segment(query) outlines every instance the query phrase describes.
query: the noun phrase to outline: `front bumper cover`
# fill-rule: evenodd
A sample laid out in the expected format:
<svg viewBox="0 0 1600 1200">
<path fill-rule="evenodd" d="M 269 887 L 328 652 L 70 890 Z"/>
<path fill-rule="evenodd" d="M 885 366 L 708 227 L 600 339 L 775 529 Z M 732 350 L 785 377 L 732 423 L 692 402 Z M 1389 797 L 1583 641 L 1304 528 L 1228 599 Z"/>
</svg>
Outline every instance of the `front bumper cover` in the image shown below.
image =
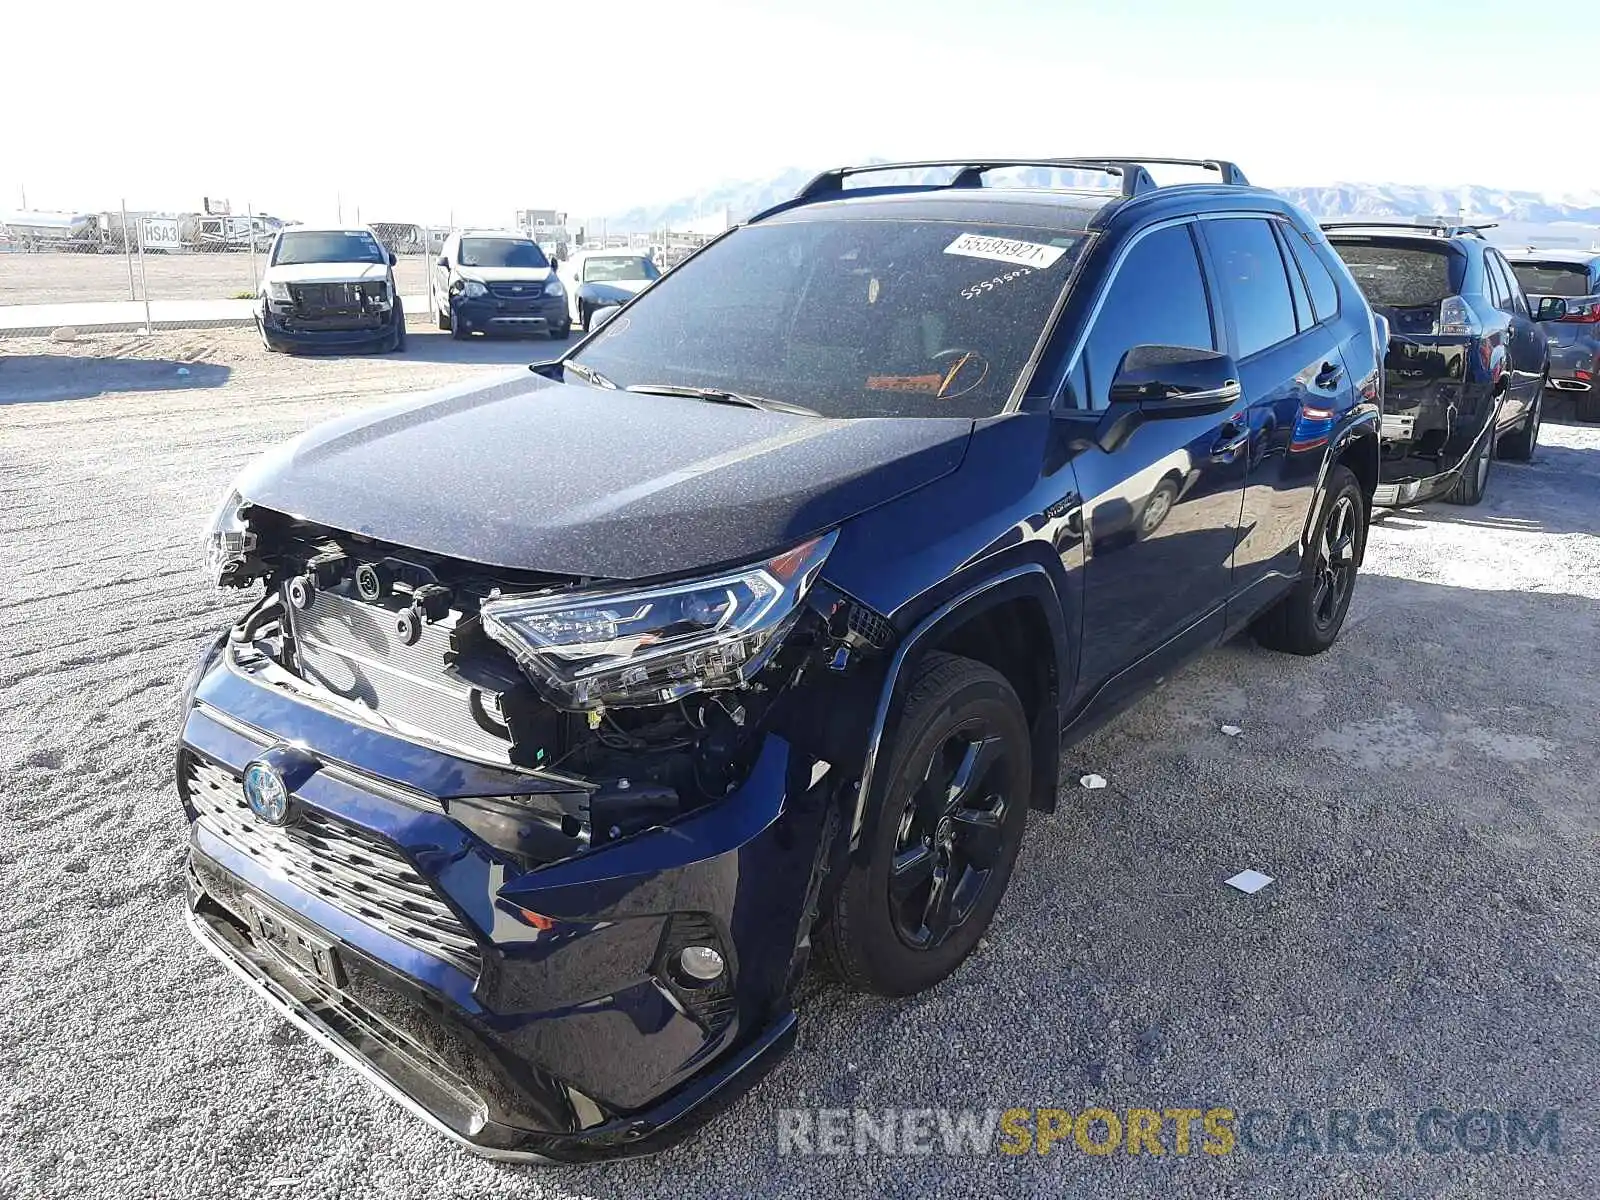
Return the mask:
<svg viewBox="0 0 1600 1200">
<path fill-rule="evenodd" d="M 686 1137 L 748 1089 L 793 1046 L 797 1023 L 792 1011 L 786 1011 L 757 1037 L 665 1101 L 648 1110 L 565 1135 L 541 1135 L 493 1120 L 487 1100 L 441 1056 L 420 1044 L 378 1012 L 287 967 L 214 903 L 191 870 L 188 928 L 201 946 L 284 1018 L 414 1116 L 468 1151 L 494 1160 L 529 1163 L 568 1162 L 638 1156 L 656 1152 Z"/>
<path fill-rule="evenodd" d="M 297 349 L 330 350 L 365 348 L 387 344 L 393 336 L 396 320 L 404 320 L 399 301 L 374 316 L 300 318 L 293 305 L 270 301 L 258 315 L 264 333 L 271 343 Z"/>
<path fill-rule="evenodd" d="M 303 746 L 324 765 L 294 789 L 298 803 L 358 828 L 408 860 L 455 912 L 480 945 L 481 965 L 475 976 L 359 918 L 218 835 L 185 793 L 191 824 L 191 927 L 204 945 L 290 1018 L 432 1124 L 485 1156 L 519 1160 L 600 1158 L 650 1153 L 686 1135 L 754 1082 L 793 1042 L 790 992 L 804 965 L 833 780 L 815 761 L 769 733 L 744 784 L 727 798 L 676 821 L 525 873 L 476 838 L 427 797 L 510 794 L 552 786 L 536 776 L 473 763 L 369 727 L 248 678 L 213 648 L 187 709 L 180 755 L 196 756 L 236 774 L 275 743 Z M 239 896 L 302 925 L 335 946 L 349 982 L 336 990 L 256 942 Z M 675 946 L 719 938 L 729 963 L 728 992 L 712 1008 L 677 988 L 667 968 Z M 540 929 L 515 918 L 517 911 L 548 917 L 554 928 Z"/>
<path fill-rule="evenodd" d="M 550 297 L 540 295 L 527 298 L 501 298 L 494 295 L 469 299 L 462 294 L 455 294 L 450 299 L 452 323 L 458 323 L 463 332 L 508 333 L 547 333 L 570 326 L 568 301 L 565 295 Z"/>
</svg>

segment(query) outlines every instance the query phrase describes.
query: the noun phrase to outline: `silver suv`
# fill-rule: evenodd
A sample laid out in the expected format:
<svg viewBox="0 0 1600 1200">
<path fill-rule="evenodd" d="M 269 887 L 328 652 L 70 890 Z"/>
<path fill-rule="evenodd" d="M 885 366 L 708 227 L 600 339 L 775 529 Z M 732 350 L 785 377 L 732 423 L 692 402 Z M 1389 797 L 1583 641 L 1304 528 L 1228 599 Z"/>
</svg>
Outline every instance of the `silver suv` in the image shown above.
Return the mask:
<svg viewBox="0 0 1600 1200">
<path fill-rule="evenodd" d="M 1551 386 L 1574 396 L 1579 421 L 1600 422 L 1600 251 L 1541 249 L 1531 247 L 1523 252 L 1507 252 L 1516 278 L 1534 306 L 1541 296 L 1557 296 L 1566 299 L 1567 315 L 1557 320 L 1542 322 L 1549 343 L 1549 381 Z"/>
</svg>

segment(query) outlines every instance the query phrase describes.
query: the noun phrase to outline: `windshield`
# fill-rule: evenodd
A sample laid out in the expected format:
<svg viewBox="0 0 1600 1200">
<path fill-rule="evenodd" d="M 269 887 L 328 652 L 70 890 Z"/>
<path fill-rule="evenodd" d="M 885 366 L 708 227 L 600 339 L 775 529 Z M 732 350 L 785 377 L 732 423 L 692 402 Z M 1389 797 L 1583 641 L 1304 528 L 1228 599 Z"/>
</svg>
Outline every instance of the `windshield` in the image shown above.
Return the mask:
<svg viewBox="0 0 1600 1200">
<path fill-rule="evenodd" d="M 363 263 L 382 264 L 387 262 L 387 257 L 379 243 L 368 233 L 361 231 L 301 231 L 282 233 L 271 260 L 274 265 L 296 265 L 318 263 Z"/>
<path fill-rule="evenodd" d="M 463 267 L 507 268 L 543 268 L 549 265 L 547 257 L 534 241 L 506 238 L 462 238 L 459 252 L 459 265 Z"/>
<path fill-rule="evenodd" d="M 1409 308 L 1420 307 L 1435 309 L 1448 297 L 1459 293 L 1464 271 L 1458 256 L 1445 247 L 1407 245 L 1401 246 L 1339 240 L 1333 243 L 1369 302 L 1375 307 Z"/>
<path fill-rule="evenodd" d="M 1587 267 L 1583 264 L 1537 263 L 1512 263 L 1517 280 L 1528 295 L 1553 296 L 1568 298 L 1584 297 L 1594 293 L 1598 290 L 1590 285 Z"/>
<path fill-rule="evenodd" d="M 804 406 L 828 417 L 983 416 L 1000 412 L 1031 355 L 1084 241 L 1083 234 L 985 223 L 900 219 L 815 219 L 750 226 L 726 237 L 667 274 L 585 348 L 577 359 L 619 386 L 659 383 L 726 389 Z"/>
<path fill-rule="evenodd" d="M 582 271 L 582 282 L 646 281 L 656 279 L 660 273 L 650 259 L 640 256 L 608 256 L 585 259 Z"/>
</svg>

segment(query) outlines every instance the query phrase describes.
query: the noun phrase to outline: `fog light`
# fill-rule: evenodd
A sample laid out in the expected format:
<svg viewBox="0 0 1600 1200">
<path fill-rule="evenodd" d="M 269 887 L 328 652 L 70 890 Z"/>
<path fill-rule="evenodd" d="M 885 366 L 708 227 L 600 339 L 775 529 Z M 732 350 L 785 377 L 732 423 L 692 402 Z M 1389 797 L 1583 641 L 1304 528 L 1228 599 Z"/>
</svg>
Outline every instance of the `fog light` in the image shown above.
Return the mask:
<svg viewBox="0 0 1600 1200">
<path fill-rule="evenodd" d="M 725 969 L 725 960 L 717 950 L 706 946 L 689 946 L 682 951 L 679 957 L 680 968 L 684 975 L 691 979 L 701 982 L 711 982 L 720 977 Z"/>
</svg>

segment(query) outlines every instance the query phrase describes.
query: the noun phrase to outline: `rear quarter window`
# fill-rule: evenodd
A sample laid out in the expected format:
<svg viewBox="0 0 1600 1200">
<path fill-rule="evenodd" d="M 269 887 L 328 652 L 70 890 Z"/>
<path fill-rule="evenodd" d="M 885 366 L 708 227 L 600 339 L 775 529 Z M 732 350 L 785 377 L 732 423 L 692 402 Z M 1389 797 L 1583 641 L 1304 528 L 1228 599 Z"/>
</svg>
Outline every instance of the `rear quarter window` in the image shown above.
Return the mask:
<svg viewBox="0 0 1600 1200">
<path fill-rule="evenodd" d="M 1459 253 L 1443 245 L 1397 245 L 1366 241 L 1357 242 L 1339 241 L 1334 244 L 1369 303 L 1380 308 L 1436 308 L 1445 298 L 1459 293 L 1465 273 L 1465 260 Z"/>
<path fill-rule="evenodd" d="M 1513 272 L 1526 294 L 1539 296 L 1580 297 L 1593 294 L 1595 289 L 1591 282 L 1589 267 L 1584 264 L 1576 264 L 1524 262 L 1512 265 Z"/>
</svg>

